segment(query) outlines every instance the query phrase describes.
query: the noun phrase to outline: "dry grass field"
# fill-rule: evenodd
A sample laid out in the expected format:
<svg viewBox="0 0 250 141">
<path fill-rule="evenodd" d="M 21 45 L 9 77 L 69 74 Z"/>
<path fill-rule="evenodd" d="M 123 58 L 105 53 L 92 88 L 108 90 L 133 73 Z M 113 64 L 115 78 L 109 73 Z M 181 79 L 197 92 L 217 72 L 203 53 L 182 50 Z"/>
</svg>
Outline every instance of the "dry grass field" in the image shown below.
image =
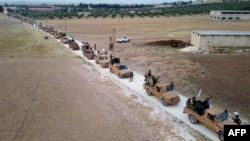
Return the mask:
<svg viewBox="0 0 250 141">
<path fill-rule="evenodd" d="M 146 45 L 147 43 L 162 40 L 170 40 L 172 39 L 186 41 L 191 41 L 191 30 L 231 30 L 250 31 L 250 21 L 219 22 L 209 20 L 207 15 L 202 16 L 167 17 L 141 18 L 134 18 L 96 19 L 82 19 L 60 20 L 55 20 L 37 21 L 49 25 L 53 25 L 57 30 L 66 31 L 68 35 L 73 37 L 81 41 L 88 42 L 92 45 L 96 44 L 98 49 L 100 50 L 104 48 L 108 49 L 110 35 L 112 38 L 115 33 L 115 39 L 120 35 L 124 35 L 128 36 L 132 39 L 130 43 L 121 44 L 115 43 L 114 55 L 121 57 L 122 62 L 126 64 L 133 69 L 143 74 L 149 69 L 150 69 L 159 76 L 161 76 L 161 81 L 167 81 L 174 80 L 177 90 L 184 95 L 192 96 L 196 94 L 199 89 L 202 89 L 202 98 L 213 96 L 211 103 L 218 105 L 229 110 L 230 112 L 238 110 L 245 119 L 250 119 L 250 114 L 248 109 L 250 97 L 250 53 L 218 54 L 184 53 L 175 48 L 171 48 L 170 46 L 158 46 Z"/>
</svg>

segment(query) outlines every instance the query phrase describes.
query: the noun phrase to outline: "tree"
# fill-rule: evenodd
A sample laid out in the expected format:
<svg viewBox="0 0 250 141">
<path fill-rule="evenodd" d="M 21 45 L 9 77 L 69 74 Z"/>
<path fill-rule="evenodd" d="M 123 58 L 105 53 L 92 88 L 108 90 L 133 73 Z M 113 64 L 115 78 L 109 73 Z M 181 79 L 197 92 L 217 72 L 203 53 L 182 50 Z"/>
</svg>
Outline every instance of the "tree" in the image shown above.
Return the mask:
<svg viewBox="0 0 250 141">
<path fill-rule="evenodd" d="M 0 4 L 0 12 L 3 12 L 3 8 Z"/>
</svg>

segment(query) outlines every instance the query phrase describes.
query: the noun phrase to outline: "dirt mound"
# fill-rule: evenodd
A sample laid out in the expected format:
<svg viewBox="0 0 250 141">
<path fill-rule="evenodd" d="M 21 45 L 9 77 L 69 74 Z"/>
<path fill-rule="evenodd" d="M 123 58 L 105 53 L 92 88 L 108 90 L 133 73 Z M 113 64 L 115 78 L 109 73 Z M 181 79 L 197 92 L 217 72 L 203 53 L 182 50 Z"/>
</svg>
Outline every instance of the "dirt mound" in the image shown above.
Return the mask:
<svg viewBox="0 0 250 141">
<path fill-rule="evenodd" d="M 165 46 L 180 47 L 185 47 L 191 45 L 189 42 L 178 40 L 158 40 L 160 41 L 155 41 L 147 43 L 146 44 L 146 45 L 159 46 Z"/>
</svg>

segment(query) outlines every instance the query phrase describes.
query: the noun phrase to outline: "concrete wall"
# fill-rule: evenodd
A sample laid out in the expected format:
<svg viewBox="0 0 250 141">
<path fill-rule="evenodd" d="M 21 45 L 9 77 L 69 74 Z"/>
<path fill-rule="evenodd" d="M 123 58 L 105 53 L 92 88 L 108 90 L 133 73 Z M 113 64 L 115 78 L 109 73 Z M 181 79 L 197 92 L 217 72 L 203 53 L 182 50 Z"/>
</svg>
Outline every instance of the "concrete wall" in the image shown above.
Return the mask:
<svg viewBox="0 0 250 141">
<path fill-rule="evenodd" d="M 250 47 L 250 36 L 245 36 L 235 35 L 231 36 L 227 35 L 228 36 L 220 35 L 200 35 L 198 34 L 193 32 L 191 38 L 191 44 L 198 47 L 199 49 L 203 50 L 207 50 L 208 47 Z"/>
</svg>

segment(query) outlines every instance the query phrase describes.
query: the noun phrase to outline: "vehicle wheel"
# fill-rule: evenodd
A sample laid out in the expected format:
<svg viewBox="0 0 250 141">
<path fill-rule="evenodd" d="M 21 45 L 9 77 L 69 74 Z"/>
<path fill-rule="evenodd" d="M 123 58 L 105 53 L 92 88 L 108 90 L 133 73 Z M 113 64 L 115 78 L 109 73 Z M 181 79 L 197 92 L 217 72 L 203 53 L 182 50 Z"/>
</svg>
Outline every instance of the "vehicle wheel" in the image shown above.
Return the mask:
<svg viewBox="0 0 250 141">
<path fill-rule="evenodd" d="M 197 124 L 198 122 L 198 121 L 195 116 L 191 115 L 189 115 L 189 119 L 192 124 Z"/>
<path fill-rule="evenodd" d="M 151 96 L 152 94 L 147 88 L 146 92 L 148 96 Z"/>
<path fill-rule="evenodd" d="M 110 67 L 110 72 L 113 73 L 112 67 L 111 69 Z"/>
<path fill-rule="evenodd" d="M 166 99 L 162 99 L 162 105 L 164 106 L 168 106 L 168 103 L 164 100 Z"/>
<path fill-rule="evenodd" d="M 220 140 L 220 141 L 224 141 L 224 132 L 220 132 L 219 131 L 218 136 Z"/>
<path fill-rule="evenodd" d="M 121 74 L 118 74 L 118 77 L 121 78 L 122 78 Z"/>
<path fill-rule="evenodd" d="M 104 64 L 101 64 L 101 67 L 104 68 Z"/>
</svg>

